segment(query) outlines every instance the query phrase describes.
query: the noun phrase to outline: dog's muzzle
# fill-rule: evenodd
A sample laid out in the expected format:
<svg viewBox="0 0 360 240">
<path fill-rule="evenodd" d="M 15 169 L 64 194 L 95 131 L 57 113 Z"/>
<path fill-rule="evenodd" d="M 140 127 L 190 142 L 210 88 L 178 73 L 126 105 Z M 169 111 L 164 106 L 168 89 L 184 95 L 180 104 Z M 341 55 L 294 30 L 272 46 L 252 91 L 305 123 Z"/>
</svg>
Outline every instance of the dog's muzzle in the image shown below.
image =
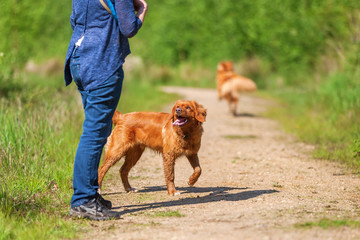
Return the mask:
<svg viewBox="0 0 360 240">
<path fill-rule="evenodd" d="M 175 112 L 178 116 L 182 111 L 181 108 L 177 107 L 175 111 Z"/>
</svg>

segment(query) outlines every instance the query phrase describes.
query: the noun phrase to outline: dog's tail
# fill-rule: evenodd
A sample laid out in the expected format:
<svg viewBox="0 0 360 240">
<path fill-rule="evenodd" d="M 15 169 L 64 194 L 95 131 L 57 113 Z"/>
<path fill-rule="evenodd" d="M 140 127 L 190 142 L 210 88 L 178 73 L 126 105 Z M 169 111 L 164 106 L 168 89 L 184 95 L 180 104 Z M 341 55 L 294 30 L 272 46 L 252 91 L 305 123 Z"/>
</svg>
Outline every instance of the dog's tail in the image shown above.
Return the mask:
<svg viewBox="0 0 360 240">
<path fill-rule="evenodd" d="M 116 125 L 119 121 L 121 118 L 123 114 L 116 110 L 115 110 L 112 120 L 114 125 Z"/>
<path fill-rule="evenodd" d="M 252 92 L 257 91 L 257 87 L 256 83 L 252 80 L 248 78 L 240 76 L 238 76 L 238 77 L 231 80 L 232 81 L 231 88 L 233 88 L 240 92 Z"/>
</svg>

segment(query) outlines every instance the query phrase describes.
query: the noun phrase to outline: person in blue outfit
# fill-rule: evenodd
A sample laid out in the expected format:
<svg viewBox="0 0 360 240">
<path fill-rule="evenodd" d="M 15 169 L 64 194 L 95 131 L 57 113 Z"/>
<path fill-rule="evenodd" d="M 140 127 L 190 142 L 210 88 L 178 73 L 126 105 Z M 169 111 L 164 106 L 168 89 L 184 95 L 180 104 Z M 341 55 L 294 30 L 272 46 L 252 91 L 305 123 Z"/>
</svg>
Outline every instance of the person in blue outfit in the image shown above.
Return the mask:
<svg viewBox="0 0 360 240">
<path fill-rule="evenodd" d="M 83 127 L 75 158 L 73 173 L 73 193 L 69 215 L 94 220 L 103 220 L 120 218 L 119 212 L 111 211 L 112 203 L 104 199 L 98 192 L 98 168 L 103 148 L 112 128 L 112 117 L 119 101 L 121 93 L 124 74 L 122 67 L 126 57 L 130 52 L 128 38 L 135 36 L 142 25 L 147 11 L 147 3 L 143 0 L 73 0 L 70 20 L 73 31 L 66 56 L 64 73 L 66 86 L 74 81 L 81 95 L 85 116 Z M 109 9 L 113 8 L 112 15 Z"/>
</svg>

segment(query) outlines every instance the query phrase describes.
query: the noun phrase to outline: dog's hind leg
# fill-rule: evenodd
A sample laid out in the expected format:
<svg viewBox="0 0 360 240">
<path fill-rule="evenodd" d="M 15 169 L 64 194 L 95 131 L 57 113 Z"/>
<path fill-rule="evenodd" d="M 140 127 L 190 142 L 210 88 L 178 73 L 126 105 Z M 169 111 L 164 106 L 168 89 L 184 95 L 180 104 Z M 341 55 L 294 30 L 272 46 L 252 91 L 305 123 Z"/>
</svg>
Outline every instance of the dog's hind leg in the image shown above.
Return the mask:
<svg viewBox="0 0 360 240">
<path fill-rule="evenodd" d="M 190 177 L 188 183 L 191 186 L 193 186 L 197 181 L 201 174 L 201 168 L 199 162 L 198 155 L 196 154 L 192 154 L 194 155 L 188 155 L 186 156 L 188 159 L 190 163 L 194 170 L 193 174 Z"/>
<path fill-rule="evenodd" d="M 98 174 L 98 182 L 99 188 L 98 192 L 100 193 L 101 192 L 102 182 L 105 175 L 112 165 L 113 166 L 119 159 L 120 161 L 121 156 L 114 159 L 110 159 L 105 157 L 104 163 L 99 167 Z"/>
<path fill-rule="evenodd" d="M 232 97 L 230 93 L 227 93 L 225 96 L 225 98 L 228 103 L 228 105 L 230 113 L 233 113 L 232 102 L 233 101 Z"/>
<path fill-rule="evenodd" d="M 132 188 L 129 183 L 128 178 L 129 171 L 130 171 L 133 166 L 135 166 L 135 165 L 140 158 L 145 149 L 145 147 L 144 146 L 136 145 L 128 150 L 126 153 L 125 157 L 125 161 L 119 171 L 125 191 L 128 192 L 136 192 L 136 189 Z"/>
<path fill-rule="evenodd" d="M 236 116 L 237 106 L 239 99 L 236 95 L 232 95 L 231 104 L 232 104 L 232 108 L 231 113 L 235 116 Z"/>
<path fill-rule="evenodd" d="M 237 100 L 234 100 L 232 104 L 232 113 L 235 117 L 236 116 L 237 106 Z"/>
<path fill-rule="evenodd" d="M 108 170 L 124 156 L 129 148 L 132 146 L 130 145 L 118 147 L 115 147 L 115 145 L 111 145 L 107 151 L 105 152 L 105 156 L 103 164 L 100 167 L 98 171 L 98 176 L 99 192 L 100 192 L 102 184 L 103 179 Z"/>
</svg>

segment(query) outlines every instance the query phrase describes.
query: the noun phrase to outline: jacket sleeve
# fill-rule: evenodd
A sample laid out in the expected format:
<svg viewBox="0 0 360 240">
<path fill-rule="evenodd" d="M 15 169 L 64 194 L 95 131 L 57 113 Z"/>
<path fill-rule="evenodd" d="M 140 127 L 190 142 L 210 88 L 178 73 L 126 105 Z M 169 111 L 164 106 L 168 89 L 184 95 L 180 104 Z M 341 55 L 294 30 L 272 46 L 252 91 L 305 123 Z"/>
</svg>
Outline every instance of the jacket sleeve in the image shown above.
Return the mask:
<svg viewBox="0 0 360 240">
<path fill-rule="evenodd" d="M 115 10 L 118 18 L 120 31 L 123 35 L 129 38 L 135 36 L 138 31 L 141 27 L 142 23 L 140 19 L 136 17 L 133 2 L 132 0 L 115 0 Z"/>
<path fill-rule="evenodd" d="M 75 13 L 74 8 L 75 10 L 74 6 L 74 2 L 73 0 L 72 7 L 72 12 L 70 18 L 70 22 L 72 30 L 74 30 L 75 26 L 75 19 L 74 19 L 75 17 Z"/>
</svg>

